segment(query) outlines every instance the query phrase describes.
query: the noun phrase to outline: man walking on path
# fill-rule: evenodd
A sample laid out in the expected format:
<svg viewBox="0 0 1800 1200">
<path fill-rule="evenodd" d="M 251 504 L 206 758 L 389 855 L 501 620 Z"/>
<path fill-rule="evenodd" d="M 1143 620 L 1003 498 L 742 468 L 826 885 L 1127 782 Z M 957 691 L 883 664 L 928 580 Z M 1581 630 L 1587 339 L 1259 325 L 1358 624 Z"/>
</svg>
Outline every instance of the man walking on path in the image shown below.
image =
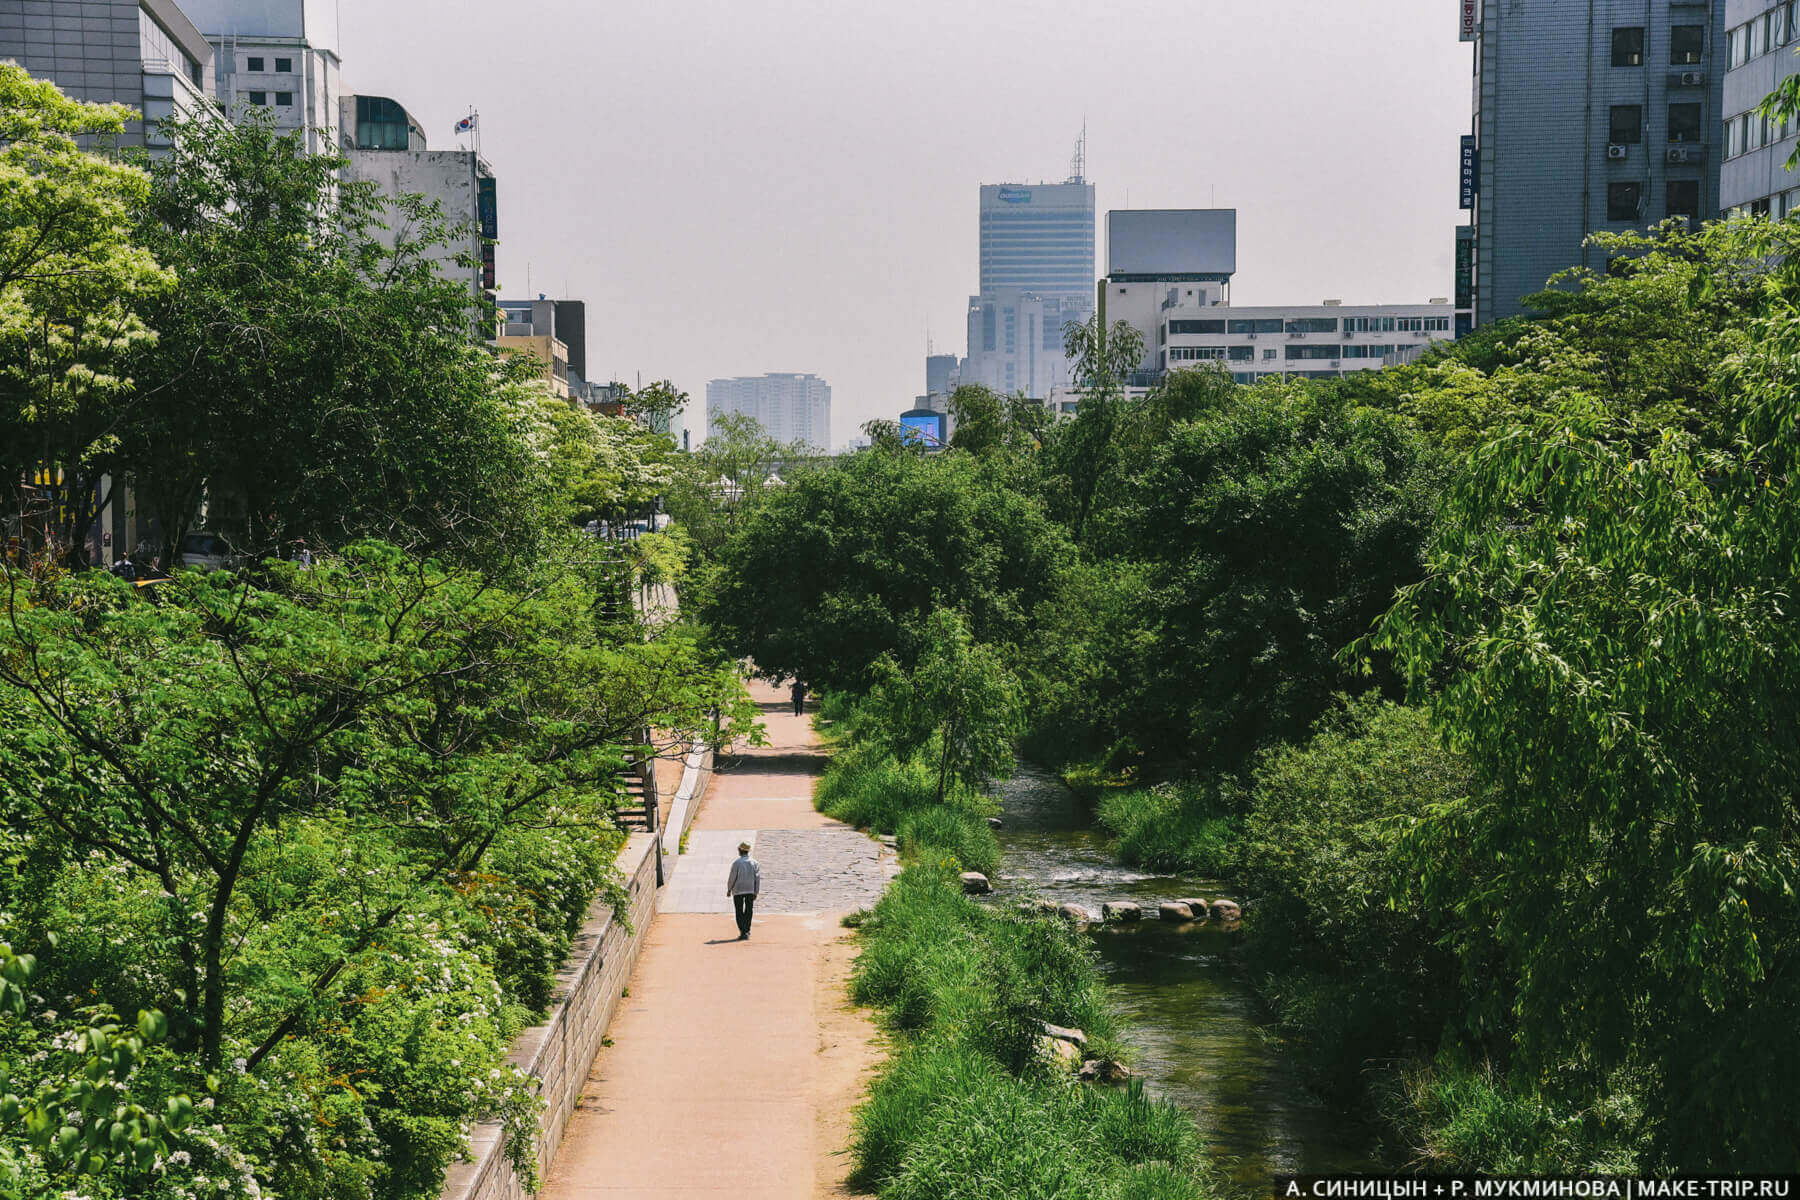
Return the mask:
<svg viewBox="0 0 1800 1200">
<path fill-rule="evenodd" d="M 798 716 L 803 715 L 805 701 L 808 689 L 800 679 L 796 678 L 791 687 L 791 698 L 793 706 L 793 715 Z"/>
<path fill-rule="evenodd" d="M 750 842 L 741 842 L 738 847 L 739 857 L 733 862 L 728 874 L 727 889 L 733 900 L 740 941 L 749 939 L 756 897 L 760 891 L 760 866 L 750 855 Z"/>
</svg>

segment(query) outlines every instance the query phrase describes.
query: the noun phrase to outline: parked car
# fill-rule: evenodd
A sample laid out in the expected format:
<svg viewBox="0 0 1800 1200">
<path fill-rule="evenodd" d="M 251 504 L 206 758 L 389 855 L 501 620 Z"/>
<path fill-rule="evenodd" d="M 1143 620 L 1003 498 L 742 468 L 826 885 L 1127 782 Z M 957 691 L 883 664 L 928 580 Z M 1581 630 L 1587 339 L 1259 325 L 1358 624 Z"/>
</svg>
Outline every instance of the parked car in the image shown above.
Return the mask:
<svg viewBox="0 0 1800 1200">
<path fill-rule="evenodd" d="M 178 565 L 206 570 L 231 570 L 244 566 L 245 556 L 233 548 L 222 535 L 211 532 L 195 532 L 187 535 L 182 541 L 178 556 Z"/>
</svg>

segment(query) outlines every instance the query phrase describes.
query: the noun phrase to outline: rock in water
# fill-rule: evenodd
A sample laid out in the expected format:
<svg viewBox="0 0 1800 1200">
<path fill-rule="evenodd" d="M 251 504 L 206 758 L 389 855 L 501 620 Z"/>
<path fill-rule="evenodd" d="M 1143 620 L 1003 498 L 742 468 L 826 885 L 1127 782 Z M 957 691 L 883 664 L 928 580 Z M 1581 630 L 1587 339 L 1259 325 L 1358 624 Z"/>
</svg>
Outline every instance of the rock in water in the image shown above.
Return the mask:
<svg viewBox="0 0 1800 1200">
<path fill-rule="evenodd" d="M 1003 828 L 1003 823 L 1001 818 L 997 816 L 989 816 L 987 820 L 989 827 L 997 830 Z"/>
<path fill-rule="evenodd" d="M 1102 909 L 1103 920 L 1107 922 L 1131 922 L 1140 920 L 1142 916 L 1141 906 L 1134 902 L 1127 901 L 1103 902 Z"/>
<path fill-rule="evenodd" d="M 976 895 L 984 895 L 990 893 L 992 889 L 988 878 L 982 873 L 970 871 L 960 874 L 961 885 L 965 894 Z"/>
<path fill-rule="evenodd" d="M 1180 898 L 1175 901 L 1179 904 L 1186 905 L 1194 915 L 1195 920 L 1205 919 L 1210 910 L 1210 903 L 1202 898 Z"/>
<path fill-rule="evenodd" d="M 1072 903 L 1063 903 L 1058 910 L 1060 916 L 1069 921 L 1080 924 L 1090 923 L 1093 919 L 1092 914 L 1082 906 Z"/>
<path fill-rule="evenodd" d="M 1210 914 L 1213 920 L 1224 922 L 1235 922 L 1241 919 L 1242 913 L 1240 905 L 1233 901 L 1226 899 L 1220 899 L 1214 901 L 1210 909 Z"/>
<path fill-rule="evenodd" d="M 1195 918 L 1194 911 L 1185 902 L 1163 902 L 1159 907 L 1159 918 L 1164 921 L 1185 922 L 1192 922 Z"/>
</svg>

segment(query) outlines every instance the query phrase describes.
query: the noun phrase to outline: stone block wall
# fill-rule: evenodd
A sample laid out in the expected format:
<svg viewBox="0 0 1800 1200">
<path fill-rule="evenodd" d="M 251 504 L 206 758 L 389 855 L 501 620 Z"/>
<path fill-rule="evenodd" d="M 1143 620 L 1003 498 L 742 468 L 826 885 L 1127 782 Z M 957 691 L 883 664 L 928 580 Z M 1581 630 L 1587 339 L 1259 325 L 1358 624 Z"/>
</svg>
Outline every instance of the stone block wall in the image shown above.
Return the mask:
<svg viewBox="0 0 1800 1200">
<path fill-rule="evenodd" d="M 578 936 L 558 978 L 549 1015 L 543 1023 L 521 1033 L 508 1060 L 538 1078 L 545 1107 L 540 1124 L 539 1151 L 540 1175 L 549 1171 L 564 1130 L 628 982 L 655 911 L 657 892 L 656 869 L 661 847 L 657 834 L 632 834 L 616 863 L 628 881 L 630 930 L 614 919 L 610 907 L 599 906 Z M 482 1125 L 471 1136 L 471 1161 L 451 1168 L 440 1196 L 445 1200 L 526 1200 L 526 1194 L 504 1156 L 499 1125 Z"/>
</svg>

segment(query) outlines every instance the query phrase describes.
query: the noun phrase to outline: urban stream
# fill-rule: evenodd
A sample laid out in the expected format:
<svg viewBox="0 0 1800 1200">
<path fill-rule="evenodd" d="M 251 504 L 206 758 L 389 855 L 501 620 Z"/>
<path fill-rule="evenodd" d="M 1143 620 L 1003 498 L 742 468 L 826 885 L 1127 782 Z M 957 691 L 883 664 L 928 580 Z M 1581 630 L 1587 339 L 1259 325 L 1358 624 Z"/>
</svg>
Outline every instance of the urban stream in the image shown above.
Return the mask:
<svg viewBox="0 0 1800 1200">
<path fill-rule="evenodd" d="M 1092 928 L 1102 967 L 1126 1021 L 1126 1038 L 1139 1052 L 1133 1068 L 1145 1077 L 1146 1090 L 1191 1111 L 1218 1161 L 1243 1185 L 1263 1186 L 1272 1174 L 1377 1171 L 1369 1134 L 1352 1116 L 1329 1109 L 1308 1093 L 1278 1047 L 1264 1035 L 1265 1014 L 1234 951 L 1233 937 L 1209 923 L 1165 924 L 1154 919 L 1157 903 L 1182 897 L 1237 898 L 1214 881 L 1188 876 L 1154 874 L 1118 865 L 1082 799 L 1050 772 L 1023 762 L 1017 775 L 997 788 L 1004 826 L 997 832 L 1004 853 L 995 891 L 1001 902 L 1028 896 L 1081 904 L 1097 916 L 1104 900 L 1135 900 L 1147 908 L 1148 921 Z"/>
</svg>

